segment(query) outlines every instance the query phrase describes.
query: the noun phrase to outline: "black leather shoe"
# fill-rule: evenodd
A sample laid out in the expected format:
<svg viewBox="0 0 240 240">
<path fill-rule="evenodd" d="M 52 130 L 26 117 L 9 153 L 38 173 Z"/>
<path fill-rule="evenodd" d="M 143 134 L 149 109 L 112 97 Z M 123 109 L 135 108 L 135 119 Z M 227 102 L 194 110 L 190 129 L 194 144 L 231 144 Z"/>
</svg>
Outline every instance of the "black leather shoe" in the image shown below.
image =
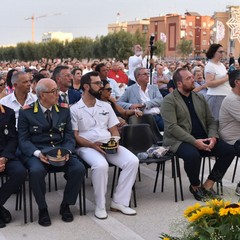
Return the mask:
<svg viewBox="0 0 240 240">
<path fill-rule="evenodd" d="M 49 214 L 47 209 L 43 209 L 39 210 L 39 219 L 38 223 L 42 226 L 50 226 L 51 224 L 51 222 Z"/>
<path fill-rule="evenodd" d="M 206 190 L 206 195 L 211 199 L 216 199 L 221 200 L 222 199 L 221 196 L 220 196 L 215 192 L 213 188 L 208 189 L 208 190 L 204 188 L 205 192 Z"/>
<path fill-rule="evenodd" d="M 195 190 L 193 189 L 191 185 L 189 187 L 190 192 L 193 194 L 194 198 L 198 201 L 206 201 L 208 197 L 207 194 L 206 190 L 201 187 L 199 187 Z"/>
<path fill-rule="evenodd" d="M 5 223 L 10 223 L 12 219 L 10 212 L 5 208 L 2 206 L 0 206 L 0 219 Z"/>
<path fill-rule="evenodd" d="M 0 219 L 0 228 L 2 228 L 6 227 L 6 225 L 2 219 Z"/>
<path fill-rule="evenodd" d="M 69 205 L 63 205 L 63 203 L 60 207 L 60 215 L 62 216 L 62 220 L 65 222 L 72 222 L 73 220 L 73 216 L 70 210 Z"/>
</svg>

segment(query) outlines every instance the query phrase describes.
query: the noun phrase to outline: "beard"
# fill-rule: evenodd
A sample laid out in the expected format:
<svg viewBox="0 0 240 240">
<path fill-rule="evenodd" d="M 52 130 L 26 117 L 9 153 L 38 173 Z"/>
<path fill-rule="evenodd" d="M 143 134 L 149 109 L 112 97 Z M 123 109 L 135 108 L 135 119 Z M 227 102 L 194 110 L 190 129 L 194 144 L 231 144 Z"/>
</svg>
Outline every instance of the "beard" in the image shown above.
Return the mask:
<svg viewBox="0 0 240 240">
<path fill-rule="evenodd" d="M 101 95 L 99 91 L 97 91 L 93 90 L 90 86 L 89 93 L 90 94 L 94 97 L 98 99 L 100 99 L 100 95 Z"/>
<path fill-rule="evenodd" d="M 143 53 L 143 51 L 135 51 L 135 55 L 138 56 L 142 55 Z"/>
</svg>

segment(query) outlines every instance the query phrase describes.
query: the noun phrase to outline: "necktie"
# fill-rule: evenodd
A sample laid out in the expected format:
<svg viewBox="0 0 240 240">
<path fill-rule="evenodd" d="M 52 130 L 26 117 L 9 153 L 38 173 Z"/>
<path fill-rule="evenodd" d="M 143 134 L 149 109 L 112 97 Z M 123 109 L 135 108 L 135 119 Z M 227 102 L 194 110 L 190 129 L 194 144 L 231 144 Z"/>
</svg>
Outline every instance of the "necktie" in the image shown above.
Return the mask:
<svg viewBox="0 0 240 240">
<path fill-rule="evenodd" d="M 51 112 L 48 108 L 45 112 L 45 116 L 47 121 L 48 121 L 49 125 L 52 126 L 52 121 Z"/>
<path fill-rule="evenodd" d="M 67 93 L 63 93 L 61 94 L 62 98 L 62 102 L 64 103 L 68 103 L 67 98 Z"/>
</svg>

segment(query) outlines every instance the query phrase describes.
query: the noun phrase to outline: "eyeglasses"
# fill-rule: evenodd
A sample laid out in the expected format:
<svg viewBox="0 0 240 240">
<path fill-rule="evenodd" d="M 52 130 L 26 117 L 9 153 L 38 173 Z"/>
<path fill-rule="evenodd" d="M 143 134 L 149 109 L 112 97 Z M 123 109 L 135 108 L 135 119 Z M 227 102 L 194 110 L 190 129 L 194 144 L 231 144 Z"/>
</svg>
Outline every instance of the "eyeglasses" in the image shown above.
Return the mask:
<svg viewBox="0 0 240 240">
<path fill-rule="evenodd" d="M 112 90 L 112 88 L 106 88 L 102 89 L 105 90 L 109 92 L 113 91 Z"/>
<path fill-rule="evenodd" d="M 53 89 L 50 91 L 45 91 L 42 93 L 47 93 L 58 94 L 60 90 L 58 89 Z"/>
<path fill-rule="evenodd" d="M 97 81 L 95 82 L 90 82 L 90 84 L 94 84 L 98 86 L 102 86 L 103 84 L 103 82 L 101 81 Z"/>
<path fill-rule="evenodd" d="M 143 73 L 141 74 L 137 74 L 139 75 L 143 75 L 148 76 L 150 74 L 148 73 Z"/>
<path fill-rule="evenodd" d="M 221 54 L 225 53 L 223 52 L 225 51 L 216 51 L 219 52 Z"/>
</svg>

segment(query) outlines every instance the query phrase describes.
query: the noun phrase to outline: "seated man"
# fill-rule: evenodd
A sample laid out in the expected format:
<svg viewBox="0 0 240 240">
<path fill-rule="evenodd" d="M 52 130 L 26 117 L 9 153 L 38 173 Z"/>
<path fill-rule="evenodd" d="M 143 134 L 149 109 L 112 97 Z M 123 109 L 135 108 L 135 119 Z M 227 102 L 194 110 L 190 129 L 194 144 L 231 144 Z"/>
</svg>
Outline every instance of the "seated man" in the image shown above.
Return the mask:
<svg viewBox="0 0 240 240">
<path fill-rule="evenodd" d="M 37 203 L 39 208 L 39 224 L 43 226 L 49 226 L 51 223 L 45 198 L 46 188 L 44 179 L 47 174 L 47 170 L 51 167 L 46 156 L 41 152 L 47 149 L 45 148 L 56 147 L 62 147 L 74 153 L 75 145 L 75 141 L 71 125 L 70 110 L 56 105 L 58 101 L 58 91 L 56 83 L 53 80 L 44 78 L 39 81 L 36 87 L 36 92 L 38 99 L 35 103 L 30 106 L 26 106 L 25 109 L 20 110 L 18 126 L 19 138 L 19 144 L 20 150 L 23 156 L 23 160 L 29 171 L 30 184 Z M 63 198 L 60 208 L 60 212 L 63 221 L 68 222 L 73 221 L 73 216 L 69 209 L 69 205 L 74 205 L 76 201 L 84 174 L 85 174 L 85 168 L 75 155 L 70 154 L 65 165 L 60 169 L 65 172 L 65 176 L 67 183 L 64 191 Z"/>
<path fill-rule="evenodd" d="M 130 109 L 137 110 L 139 109 L 143 111 L 143 114 L 153 114 L 154 117 L 160 131 L 163 131 L 163 121 L 160 112 L 161 103 L 163 98 L 157 86 L 155 85 L 150 85 L 149 82 L 149 74 L 148 69 L 147 69 L 143 67 L 140 67 L 135 69 L 134 73 L 136 81 L 137 84 L 133 84 L 132 86 L 129 86 L 123 94 L 118 101 L 118 104 L 125 109 Z"/>
<path fill-rule="evenodd" d="M 69 87 L 73 86 L 72 85 L 72 75 L 69 67 L 60 65 L 55 68 L 52 75 L 52 79 L 55 81 L 56 81 L 59 91 L 60 89 L 58 102 L 60 103 L 64 103 L 70 105 L 71 105 L 77 102 L 81 97 L 81 93 Z"/>
<path fill-rule="evenodd" d="M 15 126 L 16 122 L 15 116 L 15 112 L 11 109 L 3 105 L 0 105 L 0 143 L 1 141 L 0 148 L 0 173 L 5 173 L 9 177 L 5 183 L 0 187 L 0 229 L 6 226 L 5 224 L 11 222 L 11 215 L 9 211 L 3 207 L 5 203 L 11 195 L 19 190 L 19 188 L 25 179 L 26 175 L 26 170 L 20 161 L 17 160 L 15 154 L 18 142 L 17 138 L 17 134 Z"/>
<path fill-rule="evenodd" d="M 231 145 L 234 145 L 236 154 L 238 156 L 240 156 L 240 147 L 239 142 L 236 141 L 240 139 L 240 70 L 233 70 L 229 75 L 229 81 L 231 88 L 232 86 L 232 91 L 226 96 L 222 103 L 219 114 L 219 131 L 221 138 Z M 239 197 L 240 195 L 240 182 L 239 182 L 236 189 L 236 193 Z"/>
<path fill-rule="evenodd" d="M 91 166 L 92 172 L 92 181 L 96 203 L 95 216 L 100 219 L 108 218 L 105 206 L 106 201 L 105 196 L 107 190 L 108 174 L 108 162 L 112 163 L 122 170 L 119 177 L 118 182 L 111 206 L 111 211 L 119 211 L 127 215 L 135 215 L 136 211 L 128 207 L 130 200 L 132 187 L 134 183 L 138 169 L 139 160 L 134 154 L 122 146 L 118 146 L 117 153 L 111 154 L 105 152 L 100 146 L 114 136 L 118 139 L 119 133 L 116 126 L 119 122 L 110 104 L 103 101 L 99 101 L 96 97 L 99 97 L 99 92 L 102 86 L 102 83 L 100 78 L 98 72 L 89 72 L 82 77 L 81 82 L 81 88 L 83 91 L 82 99 L 70 108 L 74 133 L 78 146 L 77 153 L 87 164 Z"/>
<path fill-rule="evenodd" d="M 163 144 L 166 146 L 171 146 L 171 150 L 184 160 L 184 167 L 190 182 L 190 191 L 194 196 L 196 200 L 203 200 L 207 197 L 214 197 L 216 194 L 212 188 L 215 182 L 221 180 L 231 163 L 235 155 L 233 147 L 222 140 L 218 136 L 218 126 L 217 121 L 215 121 L 210 111 L 207 103 L 203 96 L 198 94 L 193 91 L 194 87 L 194 79 L 192 74 L 187 70 L 179 67 L 173 75 L 173 80 L 176 88 L 173 92 L 165 97 L 162 104 L 162 114 L 164 121 L 164 135 Z M 200 184 L 199 175 L 201 162 L 201 158 L 205 156 L 216 156 L 217 158 L 214 166 L 208 178 L 202 186 Z"/>
</svg>

